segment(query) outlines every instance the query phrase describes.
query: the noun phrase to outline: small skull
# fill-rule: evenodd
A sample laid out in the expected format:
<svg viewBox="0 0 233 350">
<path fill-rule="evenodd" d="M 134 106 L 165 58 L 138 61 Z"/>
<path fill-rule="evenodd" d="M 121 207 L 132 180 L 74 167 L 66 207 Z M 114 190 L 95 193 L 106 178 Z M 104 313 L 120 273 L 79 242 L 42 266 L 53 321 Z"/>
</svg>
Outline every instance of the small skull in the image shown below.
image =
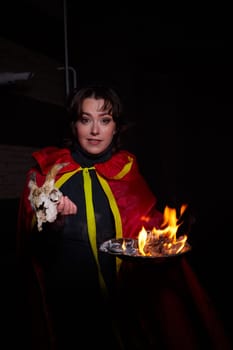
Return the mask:
<svg viewBox="0 0 233 350">
<path fill-rule="evenodd" d="M 63 163 L 59 164 L 55 164 L 51 169 L 47 175 L 44 184 L 40 187 L 37 186 L 35 174 L 33 172 L 30 180 L 28 184 L 30 191 L 28 198 L 36 214 L 38 231 L 42 231 L 42 224 L 46 222 L 54 222 L 57 217 L 57 204 L 59 203 L 60 199 L 63 194 L 59 189 L 54 186 L 55 182 L 55 177 L 59 170 L 68 163 Z"/>
</svg>

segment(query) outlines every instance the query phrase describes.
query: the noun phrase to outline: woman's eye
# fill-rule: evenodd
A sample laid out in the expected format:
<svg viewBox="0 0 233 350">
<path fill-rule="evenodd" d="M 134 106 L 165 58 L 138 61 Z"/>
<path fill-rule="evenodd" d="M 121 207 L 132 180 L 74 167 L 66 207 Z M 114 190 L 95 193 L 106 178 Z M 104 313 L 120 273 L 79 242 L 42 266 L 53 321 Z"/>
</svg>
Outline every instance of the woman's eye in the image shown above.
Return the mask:
<svg viewBox="0 0 233 350">
<path fill-rule="evenodd" d="M 103 118 L 102 120 L 101 118 L 101 123 L 105 125 L 110 123 L 112 119 L 108 118 Z"/>
<path fill-rule="evenodd" d="M 80 122 L 83 124 L 87 124 L 89 121 L 89 119 L 85 117 L 81 117 L 83 118 L 80 118 Z"/>
</svg>

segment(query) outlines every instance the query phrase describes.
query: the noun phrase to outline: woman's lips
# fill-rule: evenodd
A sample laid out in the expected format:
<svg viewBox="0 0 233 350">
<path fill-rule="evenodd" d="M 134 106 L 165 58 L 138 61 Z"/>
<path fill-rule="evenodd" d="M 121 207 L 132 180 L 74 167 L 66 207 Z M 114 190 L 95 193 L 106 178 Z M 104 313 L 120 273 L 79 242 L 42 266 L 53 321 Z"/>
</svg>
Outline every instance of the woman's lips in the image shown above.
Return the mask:
<svg viewBox="0 0 233 350">
<path fill-rule="evenodd" d="M 88 143 L 92 145 L 97 145 L 102 141 L 100 140 L 92 139 L 88 139 Z"/>
</svg>

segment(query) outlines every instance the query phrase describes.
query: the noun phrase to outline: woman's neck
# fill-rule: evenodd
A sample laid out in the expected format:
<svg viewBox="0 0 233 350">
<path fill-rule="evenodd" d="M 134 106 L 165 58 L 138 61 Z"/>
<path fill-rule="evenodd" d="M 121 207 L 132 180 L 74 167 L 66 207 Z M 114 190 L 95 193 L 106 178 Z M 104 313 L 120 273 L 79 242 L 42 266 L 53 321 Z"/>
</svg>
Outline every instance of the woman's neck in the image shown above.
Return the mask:
<svg viewBox="0 0 233 350">
<path fill-rule="evenodd" d="M 75 150 L 72 154 L 72 155 L 76 162 L 78 162 L 82 167 L 85 166 L 92 166 L 93 164 L 100 163 L 104 162 L 110 159 L 112 155 L 112 151 L 113 145 L 112 143 L 109 145 L 107 149 L 106 149 L 102 152 L 98 154 L 91 154 L 87 152 L 81 147 L 79 143 L 77 143 L 75 149 Z"/>
</svg>

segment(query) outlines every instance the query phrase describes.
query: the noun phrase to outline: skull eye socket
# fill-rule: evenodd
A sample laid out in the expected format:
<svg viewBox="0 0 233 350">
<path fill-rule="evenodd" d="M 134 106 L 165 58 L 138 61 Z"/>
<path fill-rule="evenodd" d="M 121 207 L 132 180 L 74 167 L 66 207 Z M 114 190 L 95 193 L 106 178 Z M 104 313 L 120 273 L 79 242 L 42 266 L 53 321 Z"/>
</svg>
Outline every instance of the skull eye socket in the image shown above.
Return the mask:
<svg viewBox="0 0 233 350">
<path fill-rule="evenodd" d="M 44 202 L 41 202 L 43 203 L 38 206 L 36 206 L 36 211 L 42 211 L 44 208 Z"/>
<path fill-rule="evenodd" d="M 55 203 L 58 202 L 59 198 L 60 198 L 59 191 L 55 189 L 54 189 L 50 192 L 49 196 L 49 200 L 50 198 L 51 202 Z"/>
</svg>

